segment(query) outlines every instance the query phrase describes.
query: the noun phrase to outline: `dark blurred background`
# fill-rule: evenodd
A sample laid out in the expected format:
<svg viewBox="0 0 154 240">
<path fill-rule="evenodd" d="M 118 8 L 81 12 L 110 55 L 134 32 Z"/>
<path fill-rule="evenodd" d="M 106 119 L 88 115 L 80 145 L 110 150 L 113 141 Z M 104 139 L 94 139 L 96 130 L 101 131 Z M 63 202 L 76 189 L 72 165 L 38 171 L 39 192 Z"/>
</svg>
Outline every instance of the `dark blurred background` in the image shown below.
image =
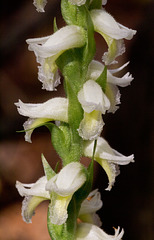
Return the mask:
<svg viewBox="0 0 154 240">
<path fill-rule="evenodd" d="M 50 139 L 50 135 L 47 130 L 43 127 L 35 131 L 32 137 L 32 144 L 25 142 L 23 133 L 17 133 L 16 130 L 22 130 L 22 124 L 26 119 L 18 114 L 14 103 L 20 99 L 24 102 L 38 103 L 43 102 L 52 97 L 64 94 L 62 85 L 59 86 L 57 92 L 48 92 L 41 89 L 41 84 L 37 79 L 37 64 L 33 52 L 29 52 L 25 40 L 29 38 L 50 35 L 53 31 L 53 19 L 56 15 L 58 27 L 64 26 L 64 22 L 60 13 L 60 1 L 52 1 L 48 0 L 44 13 L 37 13 L 31 1 L 22 0 L 10 1 L 6 0 L 1 2 L 1 13 L 0 30 L 1 34 L 0 45 L 1 58 L 0 77 L 0 112 L 1 116 L 0 131 L 0 239 L 5 240 L 49 240 L 46 224 L 47 203 L 43 203 L 37 208 L 36 215 L 32 218 L 33 224 L 27 224 L 22 221 L 21 214 L 21 203 L 22 199 L 19 195 L 15 187 L 15 180 L 27 183 L 35 182 L 43 173 L 41 162 L 41 153 L 43 153 L 51 165 L 54 167 L 58 157 L 51 145 Z M 119 63 L 116 67 L 130 60 L 130 64 L 124 72 L 129 71 L 133 74 L 134 80 L 131 85 L 120 90 L 122 95 L 120 109 L 114 114 L 108 114 L 105 120 L 105 125 L 103 134 L 113 148 L 126 155 L 135 154 L 135 162 L 120 168 L 122 173 L 118 176 L 112 191 L 108 192 L 104 190 L 107 186 L 107 178 L 103 170 L 96 163 L 95 166 L 94 188 L 99 188 L 102 194 L 103 208 L 99 211 L 103 224 L 103 229 L 110 233 L 114 232 L 112 227 L 122 226 L 125 230 L 124 240 L 152 240 L 154 234 L 153 217 L 154 187 L 152 175 L 154 165 L 152 161 L 153 153 L 153 92 L 154 36 L 154 1 L 141 0 L 132 0 L 128 1 L 118 0 L 109 0 L 105 8 L 109 12 L 113 15 L 118 22 L 128 27 L 138 31 L 137 35 L 130 41 L 125 42 L 127 50 L 125 54 L 119 58 Z M 100 36 L 96 34 L 97 50 L 95 58 L 100 60 L 105 48 L 104 42 Z"/>
</svg>

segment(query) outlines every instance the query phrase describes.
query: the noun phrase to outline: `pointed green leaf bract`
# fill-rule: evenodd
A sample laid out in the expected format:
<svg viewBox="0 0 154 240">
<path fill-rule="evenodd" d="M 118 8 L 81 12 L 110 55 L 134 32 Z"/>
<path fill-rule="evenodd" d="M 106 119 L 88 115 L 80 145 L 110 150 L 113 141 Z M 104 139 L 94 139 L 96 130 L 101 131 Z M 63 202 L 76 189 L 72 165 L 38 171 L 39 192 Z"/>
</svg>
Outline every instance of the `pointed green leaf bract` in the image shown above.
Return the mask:
<svg viewBox="0 0 154 240">
<path fill-rule="evenodd" d="M 42 155 L 42 161 L 45 174 L 47 178 L 47 180 L 51 179 L 54 175 L 55 176 L 56 173 L 55 173 L 46 160 L 43 154 Z"/>
</svg>

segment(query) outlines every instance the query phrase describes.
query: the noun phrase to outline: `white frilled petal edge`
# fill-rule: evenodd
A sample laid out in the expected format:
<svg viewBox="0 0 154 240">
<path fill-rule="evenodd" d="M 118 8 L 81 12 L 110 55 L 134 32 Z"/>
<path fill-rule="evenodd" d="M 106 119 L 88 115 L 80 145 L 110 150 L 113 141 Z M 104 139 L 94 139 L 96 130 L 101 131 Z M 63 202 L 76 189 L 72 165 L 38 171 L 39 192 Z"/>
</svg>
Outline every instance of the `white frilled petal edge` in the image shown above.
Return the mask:
<svg viewBox="0 0 154 240">
<path fill-rule="evenodd" d="M 111 190 L 112 186 L 114 185 L 116 176 L 120 173 L 118 165 L 126 165 L 130 163 L 130 162 L 134 162 L 134 156 L 133 154 L 129 156 L 125 156 L 120 153 L 112 148 L 110 146 L 104 138 L 98 137 L 97 142 L 94 159 L 103 167 L 107 175 L 109 180 L 109 184 L 106 190 Z M 92 158 L 93 152 L 94 141 L 85 141 L 84 146 L 84 156 Z"/>
</svg>

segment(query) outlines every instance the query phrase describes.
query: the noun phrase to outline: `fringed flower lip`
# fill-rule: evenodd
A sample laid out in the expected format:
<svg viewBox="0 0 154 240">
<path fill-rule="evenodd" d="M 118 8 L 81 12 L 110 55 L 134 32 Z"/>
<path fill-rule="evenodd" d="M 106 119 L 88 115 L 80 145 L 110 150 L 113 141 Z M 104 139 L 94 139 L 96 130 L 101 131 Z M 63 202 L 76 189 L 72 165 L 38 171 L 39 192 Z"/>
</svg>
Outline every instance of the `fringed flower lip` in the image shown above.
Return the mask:
<svg viewBox="0 0 154 240">
<path fill-rule="evenodd" d="M 109 183 L 107 188 L 105 189 L 107 190 L 111 190 L 112 186 L 114 185 L 116 176 L 120 173 L 118 165 L 126 165 L 130 163 L 130 162 L 134 162 L 134 156 L 133 154 L 129 156 L 122 155 L 122 154 L 110 147 L 110 146 L 104 138 L 98 137 L 97 142 L 94 159 L 102 166 L 106 173 L 108 177 Z M 84 156 L 92 158 L 93 152 L 94 141 L 85 141 L 84 144 Z"/>
<path fill-rule="evenodd" d="M 43 84 L 43 89 L 45 89 L 49 91 L 56 90 L 56 88 L 60 82 L 60 75 L 59 77 L 58 69 L 56 63 L 57 58 L 65 51 L 69 49 L 82 47 L 85 43 L 85 33 L 83 28 L 73 25 L 69 25 L 71 26 L 66 26 L 58 30 L 50 36 L 38 38 L 28 39 L 26 41 L 29 45 L 28 49 L 31 51 L 34 51 L 37 61 L 40 65 L 39 67 L 38 78 Z"/>
<path fill-rule="evenodd" d="M 94 30 L 102 35 L 106 42 L 108 46 L 108 52 L 104 53 L 102 59 L 105 63 L 107 65 L 111 64 L 116 63 L 115 58 L 121 55 L 125 52 L 125 48 L 123 40 L 124 39 L 130 40 L 136 33 L 136 31 L 128 28 L 117 22 L 116 21 L 104 8 L 100 9 L 102 10 L 98 9 L 91 10 L 90 14 L 94 25 Z"/>
<path fill-rule="evenodd" d="M 50 198 L 50 195 L 48 191 L 45 190 L 45 187 L 47 183 L 47 179 L 45 175 L 44 177 L 42 177 L 34 183 L 32 184 L 24 184 L 18 181 L 16 183 L 16 187 L 19 193 L 22 197 L 25 197 L 22 203 L 22 216 L 24 221 L 28 223 L 31 223 L 31 219 L 32 217 L 35 213 L 35 209 L 42 201 L 51 199 Z"/>
<path fill-rule="evenodd" d="M 77 162 L 72 162 L 64 167 L 61 171 L 48 181 L 47 185 L 46 186 L 46 190 L 50 192 L 51 197 L 50 212 L 50 219 L 53 224 L 61 225 L 62 224 L 67 220 L 68 216 L 67 209 L 68 205 L 71 200 L 74 193 L 83 185 L 86 180 L 86 176 L 84 167 L 79 163 Z"/>
</svg>

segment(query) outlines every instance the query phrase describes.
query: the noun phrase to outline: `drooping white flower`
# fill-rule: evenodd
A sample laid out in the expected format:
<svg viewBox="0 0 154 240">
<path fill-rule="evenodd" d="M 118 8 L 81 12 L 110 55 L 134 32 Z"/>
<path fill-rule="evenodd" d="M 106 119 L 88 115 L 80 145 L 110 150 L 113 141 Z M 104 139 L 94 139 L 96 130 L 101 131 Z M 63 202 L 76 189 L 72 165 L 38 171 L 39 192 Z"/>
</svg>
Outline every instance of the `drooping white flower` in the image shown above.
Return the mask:
<svg viewBox="0 0 154 240">
<path fill-rule="evenodd" d="M 56 59 L 65 51 L 72 48 L 77 48 L 82 47 L 85 43 L 85 39 L 84 30 L 80 27 L 73 25 L 69 25 L 71 26 L 66 26 L 60 29 L 53 34 L 49 36 L 40 38 L 29 39 L 26 41 L 29 45 L 29 50 L 34 52 L 36 56 L 38 64 L 39 63 L 40 63 L 38 76 L 39 80 L 43 83 L 43 89 L 49 90 L 50 91 L 55 90 L 55 87 L 60 83 L 60 79 L 56 63 Z"/>
<path fill-rule="evenodd" d="M 108 99 L 104 93 L 103 92 L 100 86 L 96 82 L 92 80 L 89 80 L 84 83 L 83 88 L 79 91 L 78 95 L 78 99 L 84 111 L 84 117 L 80 124 L 78 131 L 80 136 L 85 140 L 89 139 L 91 140 L 97 138 L 100 134 L 102 130 L 104 124 L 102 118 L 102 114 L 106 114 L 105 113 L 110 107 L 110 103 Z"/>
<path fill-rule="evenodd" d="M 130 163 L 130 162 L 134 162 L 134 156 L 133 154 L 129 156 L 125 156 L 120 153 L 112 148 L 110 146 L 104 138 L 98 137 L 97 142 L 94 159 L 103 167 L 108 177 L 109 183 L 109 184 L 106 190 L 111 190 L 111 189 L 114 184 L 116 176 L 119 174 L 119 170 L 118 165 L 126 165 Z M 84 156 L 92 158 L 93 152 L 94 141 L 85 141 L 84 144 Z"/>
<path fill-rule="evenodd" d="M 130 63 L 128 61 L 127 63 L 120 67 L 121 68 L 111 70 L 107 70 L 107 80 L 106 89 L 105 93 L 108 98 L 110 101 L 110 107 L 108 110 L 108 112 L 112 112 L 114 113 L 118 108 L 118 106 L 116 105 L 120 104 L 120 94 L 119 90 L 117 86 L 124 87 L 130 85 L 130 84 L 133 79 L 132 75 L 128 72 L 122 77 L 121 78 L 119 77 L 114 76 L 112 73 L 116 73 L 120 71 Z M 88 69 L 87 78 L 88 80 L 89 78 L 91 79 L 95 81 L 96 81 L 103 71 L 105 66 L 101 63 L 97 61 L 93 60 L 89 65 Z"/>
<path fill-rule="evenodd" d="M 33 3 L 36 8 L 37 11 L 40 12 L 45 12 L 44 9 L 45 5 L 47 4 L 47 0 L 34 0 Z"/>
<path fill-rule="evenodd" d="M 82 202 L 81 207 L 79 213 L 79 219 L 83 222 L 91 223 L 96 225 L 100 227 L 102 224 L 102 223 L 99 217 L 96 213 L 96 211 L 97 211 L 101 208 L 103 204 L 101 198 L 100 192 L 98 192 L 98 189 L 96 189 L 91 192 L 90 193 L 86 199 Z"/>
<path fill-rule="evenodd" d="M 24 221 L 28 223 L 31 223 L 31 219 L 35 212 L 34 211 L 35 209 L 42 201 L 50 199 L 50 197 L 49 192 L 45 190 L 45 187 L 47 183 L 47 179 L 45 175 L 44 177 L 41 177 L 36 183 L 30 184 L 24 184 L 18 181 L 16 183 L 16 187 L 18 191 L 21 196 L 25 197 L 22 203 L 22 216 Z"/>
<path fill-rule="evenodd" d="M 46 190 L 50 192 L 51 196 L 50 215 L 50 219 L 53 224 L 61 225 L 62 224 L 66 221 L 68 216 L 67 212 L 67 208 L 69 203 L 72 198 L 73 194 L 83 185 L 86 180 L 86 176 L 84 167 L 79 163 L 77 162 L 72 162 L 64 167 L 61 171 L 48 181 L 47 185 L 46 186 Z"/>
<path fill-rule="evenodd" d="M 80 6 L 86 3 L 86 0 L 67 0 L 73 5 L 75 5 Z"/>
<path fill-rule="evenodd" d="M 68 99 L 59 97 L 55 98 L 53 98 L 43 103 L 39 104 L 31 104 L 23 103 L 20 99 L 18 103 L 15 103 L 16 106 L 19 113 L 24 116 L 29 117 L 29 118 L 23 125 L 26 132 L 25 136 L 25 140 L 29 142 L 31 142 L 31 135 L 33 131 L 33 129 L 42 124 L 49 121 L 62 121 L 67 122 L 68 120 Z M 31 129 L 28 131 L 26 130 Z"/>
<path fill-rule="evenodd" d="M 128 28 L 122 25 L 115 21 L 115 20 L 110 14 L 105 11 L 105 9 L 95 9 L 90 12 L 91 16 L 94 26 L 95 31 L 101 34 L 107 43 L 109 48 L 107 53 L 104 54 L 103 59 L 106 65 L 113 63 L 115 63 L 115 61 L 114 61 L 116 57 L 124 53 L 125 49 L 124 42 L 123 44 L 123 39 L 131 40 L 136 31 Z"/>
<path fill-rule="evenodd" d="M 115 235 L 109 235 L 106 233 L 100 228 L 95 225 L 87 223 L 80 223 L 79 225 L 78 223 L 76 234 L 76 240 L 121 240 L 123 236 L 124 232 L 123 228 L 121 231 L 120 233 L 120 228 L 116 229 L 114 227 L 115 231 Z"/>
</svg>

